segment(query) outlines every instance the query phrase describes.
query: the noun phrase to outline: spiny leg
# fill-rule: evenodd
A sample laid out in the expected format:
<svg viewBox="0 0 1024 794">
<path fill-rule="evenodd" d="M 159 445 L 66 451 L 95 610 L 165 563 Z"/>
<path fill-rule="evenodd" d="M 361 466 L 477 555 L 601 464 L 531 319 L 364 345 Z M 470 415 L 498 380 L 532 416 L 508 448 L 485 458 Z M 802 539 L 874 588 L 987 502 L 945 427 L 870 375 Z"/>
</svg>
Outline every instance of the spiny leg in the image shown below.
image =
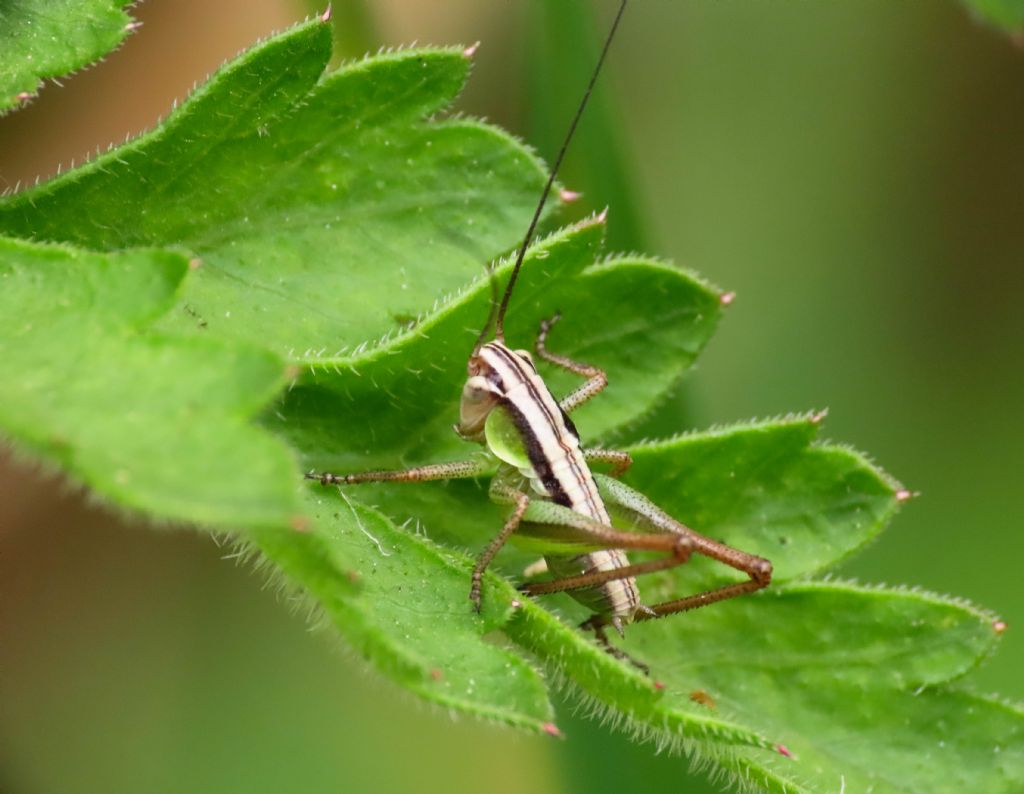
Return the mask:
<svg viewBox="0 0 1024 794">
<path fill-rule="evenodd" d="M 601 392 L 606 387 L 608 382 L 607 377 L 603 370 L 593 366 L 574 361 L 566 357 L 549 352 L 545 346 L 548 333 L 553 326 L 561 317 L 560 313 L 556 313 L 552 318 L 542 321 L 535 345 L 535 351 L 539 357 L 550 363 L 588 379 L 585 383 L 573 391 L 558 403 L 564 412 L 569 413 Z"/>
<path fill-rule="evenodd" d="M 592 571 L 575 576 L 565 577 L 548 581 L 524 584 L 519 587 L 520 591 L 532 596 L 564 592 L 599 586 L 613 580 L 635 577 L 675 567 L 686 562 L 689 558 L 690 548 L 683 538 L 670 539 L 669 547 L 660 549 L 671 556 L 645 561 L 607 570 Z M 620 544 L 615 548 L 623 548 Z M 666 536 L 654 535 L 659 538 Z"/>
<path fill-rule="evenodd" d="M 420 466 L 399 470 L 376 470 L 343 475 L 310 471 L 305 474 L 305 479 L 316 480 L 324 485 L 337 484 L 353 484 L 390 481 L 395 482 L 416 482 L 477 477 L 489 473 L 493 466 L 481 458 Z"/>
<path fill-rule="evenodd" d="M 595 571 L 549 581 L 521 585 L 519 589 L 528 595 L 534 596 L 601 586 L 610 581 L 635 577 L 675 567 L 684 563 L 690 558 L 691 546 L 688 538 L 682 535 L 621 533 L 610 527 L 598 525 L 601 529 L 593 529 L 593 539 L 612 548 L 635 548 L 668 552 L 668 556 L 631 564 L 609 570 Z M 597 641 L 606 652 L 635 666 L 645 674 L 649 674 L 649 667 L 610 642 L 604 630 L 607 625 L 611 625 L 622 635 L 622 627 L 620 618 L 596 614 L 580 625 L 581 629 L 593 631 Z M 648 619 L 657 616 L 646 607 L 641 606 L 633 620 Z"/>
<path fill-rule="evenodd" d="M 481 608 L 481 586 L 483 574 L 491 562 L 519 525 L 524 514 L 530 503 L 529 495 L 503 482 L 497 476 L 491 483 L 490 494 L 493 500 L 499 503 L 513 504 L 514 508 L 501 531 L 478 556 L 471 578 L 471 588 L 469 597 L 478 613 Z"/>
<path fill-rule="evenodd" d="M 724 600 L 754 592 L 768 585 L 768 581 L 751 579 L 745 582 L 725 586 L 683 598 L 667 601 L 651 606 L 645 611 L 637 614 L 635 621 L 646 621 L 701 607 Z"/>
<path fill-rule="evenodd" d="M 608 475 L 614 478 L 620 478 L 631 467 L 633 462 L 630 454 L 624 451 L 603 449 L 585 449 L 583 452 L 585 460 L 589 463 L 596 462 L 610 464 L 612 468 Z"/>
<path fill-rule="evenodd" d="M 492 464 L 482 459 L 473 459 L 415 467 L 399 470 L 376 470 L 344 475 L 310 472 L 305 474 L 306 479 L 316 480 L 325 485 L 334 484 L 355 484 L 371 482 L 417 482 L 475 477 L 492 472 Z M 473 569 L 470 596 L 478 613 L 481 605 L 481 584 L 483 573 L 495 556 L 518 526 L 522 516 L 529 504 L 529 497 L 524 493 L 504 484 L 497 477 L 491 483 L 491 494 L 495 501 L 514 504 L 515 508 L 501 531 L 481 553 Z"/>
<path fill-rule="evenodd" d="M 647 620 L 697 608 L 720 601 L 753 592 L 766 587 L 771 581 L 772 565 L 767 559 L 747 553 L 711 539 L 689 528 L 670 516 L 646 497 L 622 483 L 607 476 L 595 475 L 596 480 L 608 502 L 632 513 L 656 529 L 686 537 L 690 542 L 692 551 L 707 556 L 744 573 L 749 577 L 749 581 L 724 586 L 682 598 L 664 602 L 656 605 L 637 615 L 636 620 Z"/>
<path fill-rule="evenodd" d="M 574 530 L 578 535 L 577 541 L 588 545 L 609 548 L 628 548 L 666 552 L 669 556 L 604 571 L 594 571 L 576 576 L 525 585 L 519 589 L 531 596 L 597 586 L 613 580 L 626 578 L 672 567 L 684 563 L 689 557 L 691 546 L 686 536 L 666 533 L 652 534 L 624 533 L 561 505 L 545 501 L 531 501 L 527 494 L 496 477 L 492 482 L 490 491 L 492 499 L 498 503 L 513 504 L 514 508 L 501 531 L 488 545 L 478 557 L 472 576 L 470 598 L 479 612 L 481 601 L 480 591 L 483 573 L 500 550 L 520 525 L 529 510 L 528 521 Z"/>
<path fill-rule="evenodd" d="M 590 571 L 549 581 L 525 584 L 520 589 L 530 596 L 575 590 L 598 586 L 614 580 L 629 578 L 677 566 L 686 562 L 693 548 L 688 537 L 673 533 L 642 533 L 624 532 L 596 521 L 561 505 L 549 502 L 533 502 L 524 516 L 529 523 L 561 528 L 568 531 L 562 539 L 566 545 L 575 544 L 598 548 L 631 549 L 663 552 L 669 556 L 631 564 L 608 570 Z"/>
<path fill-rule="evenodd" d="M 594 570 L 549 581 L 522 585 L 519 589 L 530 596 L 570 591 L 600 586 L 610 581 L 629 578 L 674 567 L 686 562 L 690 556 L 691 544 L 686 536 L 673 533 L 653 533 L 643 534 L 622 532 L 555 503 L 538 501 L 530 504 L 523 518 L 530 523 L 566 529 L 568 533 L 563 539 L 566 544 L 574 543 L 601 548 L 636 549 L 665 552 L 667 556 L 606 570 Z M 596 614 L 579 626 L 585 630 L 592 630 L 598 643 L 610 654 L 633 665 L 646 674 L 650 671 L 647 666 L 610 642 L 604 628 L 611 624 L 621 635 L 622 623 L 620 618 Z M 646 607 L 640 607 L 640 614 L 647 613 Z"/>
<path fill-rule="evenodd" d="M 632 458 L 628 452 L 623 451 L 600 449 L 588 449 L 583 451 L 584 458 L 588 463 L 604 463 L 612 466 L 609 476 L 617 478 L 622 476 L 632 465 Z M 523 571 L 523 578 L 531 578 L 546 573 L 548 569 L 546 560 L 541 557 L 526 567 Z"/>
</svg>

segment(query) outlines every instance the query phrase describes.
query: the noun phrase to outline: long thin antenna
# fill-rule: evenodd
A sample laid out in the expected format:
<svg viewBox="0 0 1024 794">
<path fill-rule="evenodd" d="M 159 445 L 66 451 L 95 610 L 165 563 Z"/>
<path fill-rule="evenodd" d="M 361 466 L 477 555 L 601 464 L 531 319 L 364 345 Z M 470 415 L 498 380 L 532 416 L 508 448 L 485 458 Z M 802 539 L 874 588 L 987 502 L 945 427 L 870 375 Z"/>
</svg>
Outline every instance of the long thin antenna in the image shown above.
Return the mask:
<svg viewBox="0 0 1024 794">
<path fill-rule="evenodd" d="M 497 280 L 494 273 L 494 263 L 488 265 L 486 272 L 489 278 L 492 293 L 489 312 L 486 323 L 481 330 L 474 346 L 471 358 L 475 358 L 485 342 L 486 337 L 496 316 L 498 305 L 499 289 Z"/>
<path fill-rule="evenodd" d="M 603 64 L 627 4 L 627 0 L 622 0 L 587 88 L 556 159 L 550 175 L 517 256 L 516 262 L 505 291 L 496 317 L 495 338 L 504 341 L 503 323 L 513 289 L 523 262 L 527 248 L 532 239 L 547 199 L 565 154 L 571 141 L 579 121 L 590 97 Z"/>
</svg>

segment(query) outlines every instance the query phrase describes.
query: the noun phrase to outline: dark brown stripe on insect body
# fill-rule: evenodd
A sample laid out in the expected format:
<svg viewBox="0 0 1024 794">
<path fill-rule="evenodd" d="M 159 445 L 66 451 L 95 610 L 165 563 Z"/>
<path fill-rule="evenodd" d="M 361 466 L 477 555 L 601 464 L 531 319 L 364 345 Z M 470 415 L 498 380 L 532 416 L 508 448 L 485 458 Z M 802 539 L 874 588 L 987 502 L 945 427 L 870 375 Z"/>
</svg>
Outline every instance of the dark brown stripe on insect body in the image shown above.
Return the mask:
<svg viewBox="0 0 1024 794">
<path fill-rule="evenodd" d="M 561 505 L 572 508 L 571 501 L 552 471 L 550 464 L 535 434 L 531 429 L 527 418 L 515 404 L 504 396 L 507 392 L 504 381 L 499 372 L 492 368 L 486 373 L 487 380 L 495 386 L 499 393 L 498 401 L 508 412 L 524 443 L 527 455 L 535 472 L 540 479 L 551 499 Z M 487 345 L 488 349 L 493 349 L 492 345 Z"/>
<path fill-rule="evenodd" d="M 527 376 L 523 381 L 527 388 L 535 405 L 539 406 L 556 442 L 562 451 L 569 464 L 575 482 L 581 486 L 589 511 L 590 516 L 599 520 L 605 518 L 605 512 L 602 505 L 597 505 L 591 485 L 592 481 L 589 475 L 589 470 L 584 470 L 578 451 L 566 444 L 556 423 L 555 416 L 551 411 L 547 401 L 543 399 L 537 388 L 533 379 Z M 563 418 L 568 418 L 548 391 L 547 396 L 555 406 Z M 578 436 L 573 425 L 572 432 L 578 442 Z"/>
<path fill-rule="evenodd" d="M 505 349 L 497 347 L 491 347 L 494 351 L 498 353 L 502 360 L 514 370 L 519 377 L 521 382 L 527 389 L 534 405 L 538 406 L 560 448 L 565 452 L 567 457 L 572 457 L 573 450 L 562 441 L 561 434 L 547 405 L 529 373 L 524 371 L 524 364 L 521 359 Z M 524 424 L 522 429 L 526 429 L 531 437 L 536 437 L 525 416 L 523 415 Z"/>
<path fill-rule="evenodd" d="M 506 392 L 505 384 L 500 374 L 492 368 L 486 372 L 485 376 L 486 380 L 495 386 L 499 394 L 503 396 Z"/>
<path fill-rule="evenodd" d="M 506 349 L 490 342 L 486 347 L 497 354 L 504 364 L 514 371 L 527 389 L 534 405 L 538 406 L 558 446 L 562 449 L 576 483 L 580 484 L 588 507 L 590 517 L 601 520 L 607 517 L 603 507 L 597 503 L 588 470 L 584 470 L 578 451 L 566 444 L 560 431 L 556 420 L 547 403 L 539 392 L 533 379 L 529 373 L 524 372 L 524 365 L 519 358 Z M 547 396 L 558 409 L 562 417 L 567 418 L 548 391 Z M 532 439 L 536 433 L 529 426 L 528 421 L 524 428 Z M 570 421 L 565 424 L 567 430 L 572 425 L 571 433 L 579 439 L 574 427 Z M 546 468 L 550 471 L 550 464 L 547 464 L 545 455 Z"/>
<path fill-rule="evenodd" d="M 571 501 L 558 480 L 554 475 L 549 462 L 540 445 L 534 433 L 530 430 L 529 423 L 525 416 L 513 402 L 503 398 L 499 399 L 508 412 L 524 443 L 527 455 L 537 475 L 540 479 L 552 501 L 566 507 L 572 508 Z"/>
<path fill-rule="evenodd" d="M 580 441 L 580 437 L 577 428 L 567 413 L 558 406 L 561 413 L 562 419 L 567 429 L 573 437 L 575 437 L 577 441 Z"/>
</svg>

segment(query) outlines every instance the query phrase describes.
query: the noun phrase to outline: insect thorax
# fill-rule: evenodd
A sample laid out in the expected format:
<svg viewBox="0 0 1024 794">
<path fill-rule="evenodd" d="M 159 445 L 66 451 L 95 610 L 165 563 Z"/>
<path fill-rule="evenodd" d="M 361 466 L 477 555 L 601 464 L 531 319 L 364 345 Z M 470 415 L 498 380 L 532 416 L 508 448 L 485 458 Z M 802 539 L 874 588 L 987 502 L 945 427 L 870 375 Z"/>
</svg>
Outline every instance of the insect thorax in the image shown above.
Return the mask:
<svg viewBox="0 0 1024 794">
<path fill-rule="evenodd" d="M 538 373 L 527 351 L 514 351 L 499 342 L 491 342 L 482 347 L 479 354 L 481 374 L 496 402 L 485 422 L 485 439 L 492 452 L 505 462 L 517 468 L 534 483 L 535 489 L 554 501 L 606 524 L 609 519 L 583 455 L 575 428 L 559 406 Z"/>
</svg>

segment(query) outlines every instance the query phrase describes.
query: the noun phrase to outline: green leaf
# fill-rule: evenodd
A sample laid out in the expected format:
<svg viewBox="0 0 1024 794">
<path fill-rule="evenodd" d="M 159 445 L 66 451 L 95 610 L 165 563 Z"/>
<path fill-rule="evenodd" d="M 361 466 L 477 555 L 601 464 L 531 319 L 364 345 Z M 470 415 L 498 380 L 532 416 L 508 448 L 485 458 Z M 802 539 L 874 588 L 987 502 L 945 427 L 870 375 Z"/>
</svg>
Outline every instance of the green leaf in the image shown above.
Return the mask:
<svg viewBox="0 0 1024 794">
<path fill-rule="evenodd" d="M 768 589 L 758 596 L 724 603 L 721 610 L 699 610 L 655 629 L 652 623 L 638 624 L 630 633 L 629 648 L 672 675 L 701 676 L 700 684 L 714 687 L 717 678 L 748 688 L 752 670 L 771 670 L 775 676 L 820 676 L 850 682 L 865 689 L 879 686 L 912 690 L 924 685 L 935 685 L 963 675 L 994 649 L 999 634 L 993 629 L 994 615 L 969 605 L 929 593 L 827 581 L 794 583 Z M 674 647 L 684 641 L 689 649 L 684 659 L 680 659 Z"/>
<path fill-rule="evenodd" d="M 842 681 L 806 678 L 799 686 L 784 687 L 791 695 L 783 699 L 751 699 L 754 707 L 790 709 L 800 728 L 792 733 L 795 746 L 804 748 L 792 760 L 764 751 L 742 749 L 721 763 L 739 780 L 754 781 L 763 790 L 788 794 L 794 792 L 873 791 L 882 794 L 902 792 L 964 791 L 1019 792 L 1024 784 L 1024 709 L 954 688 L 941 688 L 910 692 L 880 687 L 867 691 Z M 780 693 L 777 680 L 766 682 Z"/>
<path fill-rule="evenodd" d="M 506 333 L 511 345 L 530 348 L 540 322 L 560 309 L 564 317 L 551 333 L 550 344 L 560 352 L 606 367 L 615 379 L 615 387 L 579 411 L 575 422 L 590 437 L 611 431 L 622 422 L 645 411 L 688 367 L 711 335 L 720 313 L 719 294 L 689 275 L 661 264 L 636 257 L 615 258 L 591 268 L 599 254 L 604 225 L 592 219 L 557 234 L 530 250 L 510 310 Z M 463 455 L 472 450 L 452 432 L 466 360 L 487 312 L 492 290 L 487 279 L 481 277 L 471 288 L 394 339 L 350 354 L 316 359 L 267 421 L 305 456 L 303 466 L 320 469 L 392 465 L 436 459 L 438 455 Z M 594 307 L 618 305 L 615 324 L 604 323 Z M 556 389 L 573 383 L 563 372 L 549 379 Z M 510 262 L 497 270 L 499 282 L 509 273 Z"/>
<path fill-rule="evenodd" d="M 981 19 L 1000 28 L 1005 32 L 1018 38 L 1024 34 L 1024 0 L 963 0 L 966 6 Z"/>
<path fill-rule="evenodd" d="M 152 333 L 149 325 L 175 302 L 188 262 L 182 255 L 158 250 L 96 255 L 63 246 L 45 246 L 0 238 L 0 352 L 7 374 L 0 382 L 0 425 L 9 436 L 50 463 L 56 464 L 118 505 L 169 518 L 232 528 L 247 526 L 284 526 L 298 512 L 292 455 L 281 443 L 250 425 L 251 418 L 283 384 L 284 366 L 276 357 L 258 348 Z"/>
<path fill-rule="evenodd" d="M 348 0 L 343 3 L 326 5 L 318 0 L 304 0 L 303 4 L 309 14 L 322 15 L 328 11 L 333 34 L 333 61 L 345 58 L 356 58 L 379 47 L 380 36 L 378 32 L 378 25 L 372 4 L 369 0 Z"/>
<path fill-rule="evenodd" d="M 661 689 L 645 693 L 641 685 L 627 695 L 616 672 L 585 656 L 584 646 L 563 653 L 558 663 L 577 672 L 567 683 L 571 692 L 594 712 L 639 735 L 726 769 L 738 781 L 754 781 L 767 790 L 784 792 L 879 791 L 1017 791 L 1024 774 L 1021 710 L 946 687 L 929 687 L 965 673 L 993 649 L 998 637 L 991 614 L 930 594 L 859 587 L 840 583 L 810 583 L 773 589 L 755 597 L 735 600 L 671 620 L 630 626 L 627 649 L 649 663 Z M 510 626 L 514 637 L 543 655 L 571 638 L 554 638 L 552 628 L 521 620 Z M 960 785 L 944 788 L 944 780 L 958 781 Z"/>
<path fill-rule="evenodd" d="M 320 78 L 330 56 L 331 28 L 317 19 L 261 44 L 227 65 L 154 131 L 48 183 L 0 201 L 0 230 L 15 236 L 67 242 L 101 251 L 136 246 L 178 246 L 199 255 L 204 263 L 185 290 L 183 306 L 163 327 L 196 330 L 201 317 L 203 333 L 258 342 L 292 359 L 306 359 L 311 350 L 351 347 L 395 329 L 480 273 L 486 263 L 517 244 L 545 179 L 539 163 L 524 147 L 494 128 L 472 120 L 420 121 L 448 106 L 460 89 L 471 64 L 460 48 L 402 51 L 351 64 Z"/>
<path fill-rule="evenodd" d="M 115 48 L 132 29 L 131 19 L 122 9 L 129 0 L 13 0 L 0 5 L 0 115 L 27 99 L 38 91 L 44 79 L 56 77 L 72 72 L 102 57 Z"/>
<path fill-rule="evenodd" d="M 462 49 L 400 51 L 325 73 L 331 32 L 317 19 L 261 44 L 226 66 L 155 131 L 47 184 L 0 200 L 0 231 L 57 245 L 11 240 L 0 243 L 0 353 L 13 376 L 0 385 L 0 426 L 23 447 L 67 470 L 117 505 L 238 532 L 282 576 L 313 599 L 326 620 L 381 672 L 430 702 L 531 730 L 553 732 L 547 689 L 553 680 L 615 723 L 773 791 L 933 791 L 954 780 L 959 790 L 1019 790 L 1021 713 L 951 686 L 995 646 L 992 616 L 941 597 L 800 580 L 843 559 L 879 533 L 906 493 L 860 454 L 815 441 L 820 415 L 754 423 L 634 446 L 629 482 L 693 528 L 773 560 L 773 587 L 754 596 L 630 628 L 623 647 L 655 672 L 649 679 L 573 627 L 586 613 L 565 595 L 525 602 L 513 588 L 528 557 L 509 549 L 485 581 L 483 614 L 474 614 L 466 598 L 473 558 L 502 525 L 505 512 L 488 503 L 481 481 L 333 490 L 301 482 L 297 464 L 342 472 L 464 457 L 475 451 L 451 433 L 467 358 L 488 310 L 492 287 L 483 266 L 516 245 L 544 180 L 543 168 L 523 146 L 491 127 L 465 120 L 426 120 L 452 103 L 470 66 Z M 592 217 L 532 247 L 507 319 L 507 339 L 529 348 L 541 319 L 563 312 L 548 341 L 552 350 L 606 368 L 611 386 L 577 414 L 584 440 L 612 442 L 670 392 L 707 342 L 721 314 L 721 294 L 692 275 L 641 256 L 603 256 L 604 222 Z M 703 558 L 639 582 L 647 604 L 736 580 L 736 573 Z M 579 381 L 541 367 L 559 395 Z"/>
<path fill-rule="evenodd" d="M 697 531 L 774 561 L 774 583 L 825 570 L 876 537 L 897 509 L 899 497 L 907 496 L 893 480 L 849 448 L 813 443 L 823 415 L 819 414 L 734 426 L 631 447 L 634 464 L 625 479 L 683 523 Z M 703 559 L 693 559 L 682 576 L 690 589 L 720 584 L 727 569 Z"/>
<path fill-rule="evenodd" d="M 662 682 L 641 674 L 636 667 L 615 658 L 571 626 L 535 604 L 524 603 L 505 627 L 506 633 L 520 645 L 544 661 L 553 679 L 567 689 L 590 713 L 600 716 L 634 736 L 655 741 L 659 746 L 690 750 L 702 746 L 711 757 L 717 754 L 714 749 L 718 744 L 723 748 L 741 745 L 763 748 L 773 747 L 771 739 L 750 726 L 725 716 L 700 712 L 686 706 L 679 708 L 678 698 L 667 697 Z"/>
<path fill-rule="evenodd" d="M 495 577 L 488 577 L 488 589 L 504 593 L 505 599 L 491 598 L 479 618 L 469 607 L 469 561 L 463 556 L 452 555 L 394 526 L 382 513 L 346 500 L 337 491 L 310 484 L 305 493 L 305 513 L 313 517 L 313 524 L 304 532 L 261 531 L 248 536 L 271 562 L 315 599 L 318 608 L 350 643 L 390 677 L 427 700 L 480 717 L 542 732 L 553 718 L 543 679 L 521 655 L 488 638 L 505 621 L 512 590 Z"/>
</svg>

